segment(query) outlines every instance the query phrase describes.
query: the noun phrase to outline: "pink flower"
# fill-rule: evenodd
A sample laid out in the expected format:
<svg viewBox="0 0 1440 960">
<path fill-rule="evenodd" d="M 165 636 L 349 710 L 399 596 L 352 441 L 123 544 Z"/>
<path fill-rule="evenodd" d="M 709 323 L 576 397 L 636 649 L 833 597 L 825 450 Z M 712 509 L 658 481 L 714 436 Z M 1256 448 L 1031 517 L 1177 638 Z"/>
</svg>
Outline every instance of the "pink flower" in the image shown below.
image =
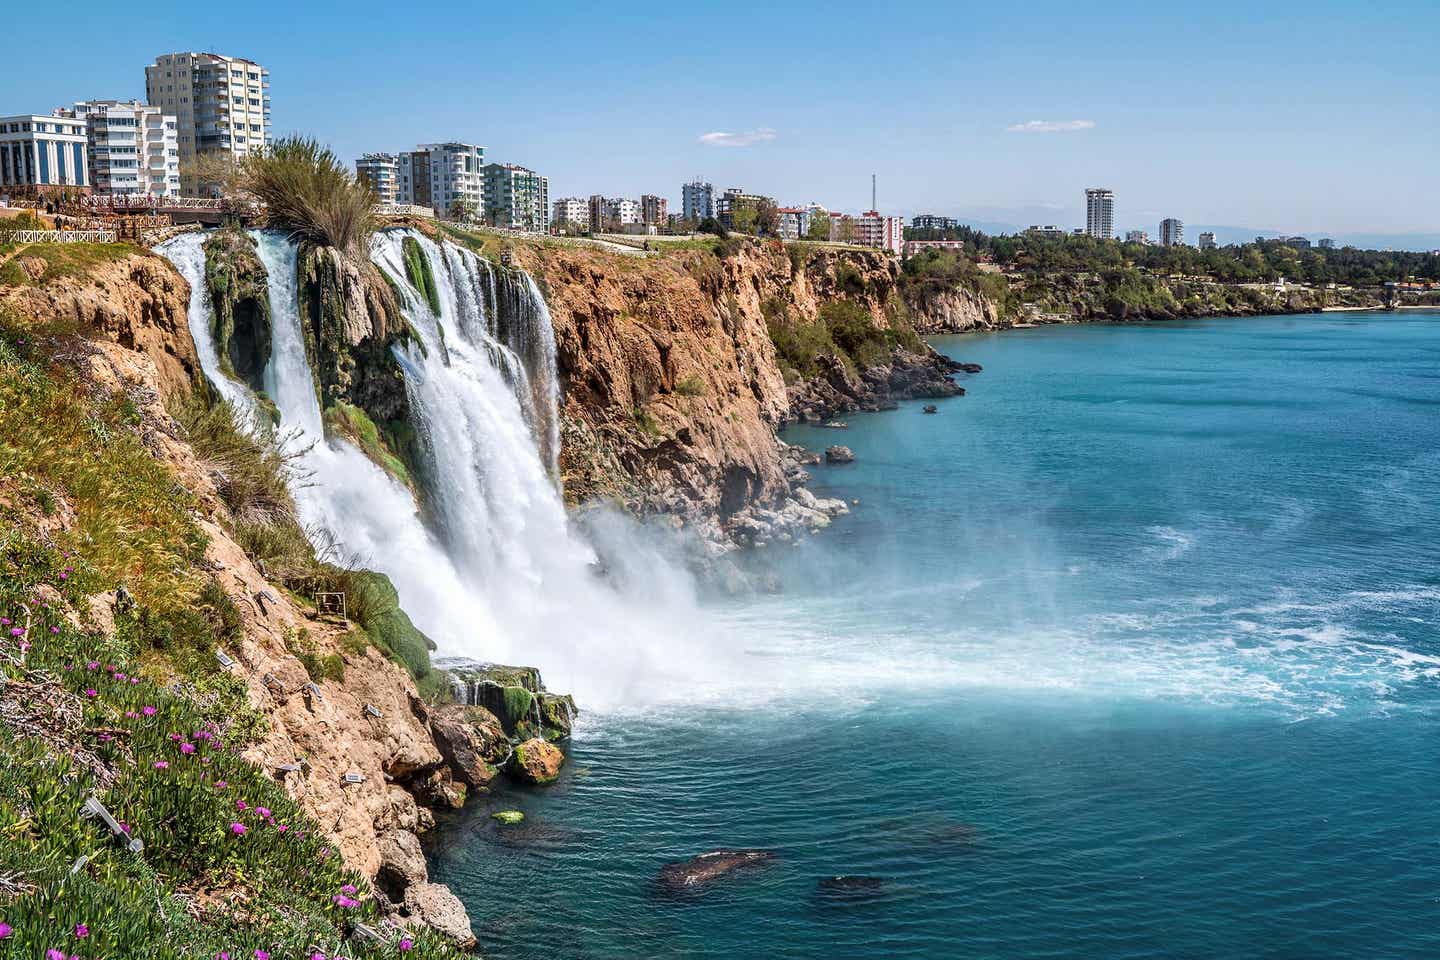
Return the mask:
<svg viewBox="0 0 1440 960">
<path fill-rule="evenodd" d="M 0 939 L 8 938 L 13 933 L 13 928 L 7 923 L 0 922 Z"/>
<path fill-rule="evenodd" d="M 46 960 L 66 960 L 65 954 L 60 950 L 52 948 L 46 951 Z"/>
<path fill-rule="evenodd" d="M 24 628 L 15 627 L 11 629 L 10 633 L 12 637 L 19 637 L 24 636 L 25 632 Z"/>
<path fill-rule="evenodd" d="M 215 955 L 215 960 L 230 960 L 230 955 L 226 951 L 221 951 Z"/>
<path fill-rule="evenodd" d="M 413 943 L 409 938 L 400 940 L 398 947 L 401 952 L 409 952 L 413 947 Z"/>
<path fill-rule="evenodd" d="M 232 833 L 238 836 L 244 835 L 246 833 L 247 829 L 244 824 L 237 822 L 233 822 L 230 827 Z"/>
<path fill-rule="evenodd" d="M 128 710 L 125 713 L 125 717 L 128 719 L 138 719 L 140 716 L 139 712 Z"/>
<path fill-rule="evenodd" d="M 332 901 L 343 909 L 349 909 L 358 906 L 358 902 L 342 894 L 337 894 L 332 897 Z"/>
<path fill-rule="evenodd" d="M 97 691 L 93 688 L 86 688 L 85 695 L 89 698 L 94 698 L 98 696 Z"/>
<path fill-rule="evenodd" d="M 120 681 L 124 681 L 126 679 L 126 675 L 118 671 L 114 676 L 116 680 Z"/>
<path fill-rule="evenodd" d="M 179 748 L 182 754 L 193 754 L 195 751 L 195 746 L 190 743 L 182 743 Z"/>
<path fill-rule="evenodd" d="M 149 705 L 147 705 L 142 708 L 143 715 L 148 717 L 154 715 L 158 712 L 156 707 Z"/>
<path fill-rule="evenodd" d="M 132 677 L 128 679 L 131 685 L 137 685 L 139 682 L 139 677 Z"/>
<path fill-rule="evenodd" d="M 237 810 L 242 811 L 248 809 L 248 805 L 245 801 L 241 800 L 237 800 L 236 803 Z"/>
<path fill-rule="evenodd" d="M 259 817 L 267 820 L 271 818 L 272 812 L 268 808 L 262 807 L 257 807 L 256 812 Z"/>
<path fill-rule="evenodd" d="M 168 734 L 168 738 L 175 742 L 179 742 L 184 738 L 178 733 L 171 732 L 173 733 Z"/>
<path fill-rule="evenodd" d="M 315 952 L 310 958 L 310 960 L 327 960 L 324 954 L 319 952 Z"/>
<path fill-rule="evenodd" d="M 256 949 L 254 953 L 255 960 L 270 960 L 270 954 L 262 949 Z"/>
<path fill-rule="evenodd" d="M 163 770 L 169 767 L 169 762 L 164 760 L 160 760 L 153 763 L 153 768 Z"/>
<path fill-rule="evenodd" d="M 279 824 L 276 828 L 278 832 L 283 833 L 289 829 L 287 825 L 283 824 Z"/>
<path fill-rule="evenodd" d="M 351 884 L 344 884 L 341 889 L 342 893 L 352 896 L 357 893 L 357 888 Z"/>
<path fill-rule="evenodd" d="M 129 824 L 121 821 L 120 826 L 121 831 L 128 836 L 131 832 L 131 828 Z"/>
<path fill-rule="evenodd" d="M 215 784 L 216 789 L 225 789 L 228 785 L 228 781 L 222 780 L 218 780 Z"/>
<path fill-rule="evenodd" d="M 98 669 L 100 665 L 98 661 L 92 661 L 87 662 L 87 670 L 93 671 Z"/>
<path fill-rule="evenodd" d="M 76 938 L 81 939 L 88 937 L 89 933 L 89 927 L 81 922 L 75 925 L 75 934 Z"/>
<path fill-rule="evenodd" d="M 58 626 L 51 626 L 51 634 L 57 634 L 61 631 Z"/>
</svg>

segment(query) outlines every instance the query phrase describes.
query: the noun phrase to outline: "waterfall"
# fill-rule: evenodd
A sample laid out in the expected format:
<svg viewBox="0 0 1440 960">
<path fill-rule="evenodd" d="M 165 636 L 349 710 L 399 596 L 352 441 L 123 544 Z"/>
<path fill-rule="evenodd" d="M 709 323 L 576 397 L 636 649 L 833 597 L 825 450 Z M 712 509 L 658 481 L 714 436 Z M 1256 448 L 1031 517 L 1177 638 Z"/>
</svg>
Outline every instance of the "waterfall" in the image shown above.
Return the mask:
<svg viewBox="0 0 1440 960">
<path fill-rule="evenodd" d="M 254 233 L 267 271 L 274 331 L 264 380 L 298 470 L 292 488 L 302 520 L 319 547 L 334 546 L 338 562 L 377 569 L 392 578 L 407 614 L 448 655 L 538 666 L 551 689 L 571 690 L 584 704 L 602 709 L 667 696 L 671 680 L 708 675 L 712 645 L 701 644 L 692 585 L 620 521 L 592 526 L 610 558 L 618 554 L 645 573 L 608 584 L 600 575 L 596 549 L 573 529 L 558 487 L 559 388 L 551 317 L 535 282 L 521 271 L 497 270 L 471 251 L 409 231 L 384 231 L 372 238 L 371 258 L 396 284 L 415 338 L 393 348 L 404 378 L 426 482 L 426 515 L 423 519 L 410 492 L 343 437 L 327 436 L 297 303 L 296 246 L 277 233 Z M 433 272 L 441 306 L 438 316 L 405 276 L 402 243 L 407 236 L 418 242 Z M 215 355 L 212 330 L 199 301 L 192 304 L 191 328 L 202 355 Z M 204 270 L 197 244 L 164 250 L 181 270 Z M 217 363 L 204 368 L 211 381 L 224 380 Z M 253 406 L 247 387 L 228 381 Z"/>
<path fill-rule="evenodd" d="M 190 286 L 190 293 L 187 314 L 189 328 L 203 373 L 221 397 L 234 408 L 242 424 L 252 427 L 257 423 L 257 405 L 247 387 L 224 373 L 213 334 L 213 307 L 205 279 L 205 253 L 203 249 L 205 233 L 191 232 L 174 237 L 157 247 L 157 251 L 171 261 Z"/>
</svg>

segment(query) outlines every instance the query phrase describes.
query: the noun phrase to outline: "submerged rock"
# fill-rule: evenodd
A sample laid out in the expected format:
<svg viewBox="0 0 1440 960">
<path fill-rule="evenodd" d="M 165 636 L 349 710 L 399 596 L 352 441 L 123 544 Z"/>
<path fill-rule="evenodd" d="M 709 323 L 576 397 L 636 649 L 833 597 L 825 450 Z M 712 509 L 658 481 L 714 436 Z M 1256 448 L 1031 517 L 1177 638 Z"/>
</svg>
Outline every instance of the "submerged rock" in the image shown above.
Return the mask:
<svg viewBox="0 0 1440 960">
<path fill-rule="evenodd" d="M 928 404 L 923 407 L 922 412 L 925 414 L 936 414 L 938 410 L 937 406 L 933 404 Z"/>
<path fill-rule="evenodd" d="M 837 893 L 866 892 L 876 892 L 884 886 L 884 879 L 877 876 L 855 875 L 838 875 L 820 878 L 817 882 L 819 891 Z"/>
<path fill-rule="evenodd" d="M 507 768 L 511 775 L 522 781 L 537 785 L 545 785 L 554 782 L 558 777 L 565 757 L 560 750 L 546 740 L 533 738 L 516 746 Z"/>
<path fill-rule="evenodd" d="M 849 463 L 855 461 L 855 456 L 852 450 L 846 446 L 840 445 L 832 445 L 826 449 L 825 454 L 826 461 L 830 463 Z"/>
<path fill-rule="evenodd" d="M 503 825 L 510 825 L 522 823 L 526 817 L 523 812 L 516 810 L 505 810 L 492 813 L 490 817 Z"/>
<path fill-rule="evenodd" d="M 664 890 L 677 893 L 693 890 L 739 870 L 764 866 L 774 861 L 777 857 L 772 851 L 755 849 L 741 850 L 720 849 L 700 854 L 686 861 L 667 864 L 659 871 L 658 880 Z"/>
</svg>

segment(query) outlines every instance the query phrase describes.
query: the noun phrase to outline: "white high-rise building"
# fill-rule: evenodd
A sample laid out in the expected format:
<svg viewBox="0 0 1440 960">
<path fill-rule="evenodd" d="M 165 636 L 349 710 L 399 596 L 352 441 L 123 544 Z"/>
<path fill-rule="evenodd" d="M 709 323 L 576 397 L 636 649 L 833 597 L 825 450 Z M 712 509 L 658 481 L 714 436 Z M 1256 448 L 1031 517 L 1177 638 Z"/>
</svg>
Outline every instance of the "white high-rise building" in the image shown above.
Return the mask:
<svg viewBox="0 0 1440 960">
<path fill-rule="evenodd" d="M 486 220 L 490 225 L 507 229 L 539 233 L 549 232 L 550 214 L 547 178 L 519 165 L 492 163 L 484 166 Z"/>
<path fill-rule="evenodd" d="M 1128 230 L 1125 236 L 1126 243 L 1135 243 L 1143 245 L 1149 245 L 1149 239 L 1148 232 L 1144 230 Z"/>
<path fill-rule="evenodd" d="M 697 221 L 715 217 L 719 214 L 716 210 L 714 188 L 710 183 L 697 180 L 682 185 L 682 219 Z"/>
<path fill-rule="evenodd" d="M 86 125 L 85 120 L 34 115 L 0 117 L 0 190 L 8 194 L 11 188 L 21 188 L 25 191 L 43 192 L 89 187 Z"/>
<path fill-rule="evenodd" d="M 1086 223 L 1085 234 L 1099 239 L 1112 239 L 1114 235 L 1113 225 L 1114 203 L 1113 192 L 1106 188 L 1093 187 L 1086 189 Z"/>
<path fill-rule="evenodd" d="M 361 156 L 356 162 L 356 176 L 358 180 L 369 185 L 380 204 L 392 204 L 397 202 L 398 192 L 399 163 L 395 155 L 383 153 L 368 153 Z"/>
<path fill-rule="evenodd" d="M 431 207 L 440 217 L 464 216 L 478 218 L 485 214 L 485 200 L 484 147 L 456 142 L 433 144 L 420 144 L 415 151 L 402 154 L 399 159 L 398 202 Z"/>
<path fill-rule="evenodd" d="M 1184 235 L 1183 222 L 1175 218 L 1166 218 L 1160 222 L 1159 230 L 1160 244 L 1164 246 L 1178 246 L 1184 244 Z"/>
<path fill-rule="evenodd" d="M 1210 231 L 1204 231 L 1199 234 L 1198 241 L 1199 248 L 1203 250 L 1211 250 L 1217 248 L 1216 236 L 1214 232 Z"/>
<path fill-rule="evenodd" d="M 191 197 L 209 191 L 193 168 L 197 160 L 209 157 L 237 159 L 264 150 L 269 140 L 270 120 L 269 71 L 251 60 L 212 53 L 183 52 L 158 56 L 146 69 L 147 103 L 176 118 L 182 191 Z"/>
<path fill-rule="evenodd" d="M 180 196 L 181 182 L 176 118 L 140 101 L 93 100 L 77 102 L 74 106 L 56 110 L 54 115 L 87 121 L 88 163 L 93 193 L 103 195 L 147 195 L 163 197 Z"/>
</svg>

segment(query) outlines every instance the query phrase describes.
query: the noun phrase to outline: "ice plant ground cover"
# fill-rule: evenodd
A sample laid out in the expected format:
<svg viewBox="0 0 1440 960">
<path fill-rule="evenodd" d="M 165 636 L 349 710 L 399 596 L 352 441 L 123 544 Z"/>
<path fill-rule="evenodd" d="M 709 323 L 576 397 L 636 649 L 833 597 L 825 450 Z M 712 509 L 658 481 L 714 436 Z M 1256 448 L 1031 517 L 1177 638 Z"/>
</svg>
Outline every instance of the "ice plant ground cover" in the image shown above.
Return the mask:
<svg viewBox="0 0 1440 960">
<path fill-rule="evenodd" d="M 272 779 L 239 753 L 262 728 L 238 681 L 204 664 L 219 639 L 240 629 L 223 593 L 195 564 L 205 545 L 182 490 L 136 434 L 136 417 L 123 398 L 96 397 L 21 333 L 0 330 L 0 835 L 0 957 L 308 958 L 451 957 L 455 950 L 428 933 L 401 932 L 382 921 L 364 879 L 344 867 L 329 840 Z M 124 583 L 133 600 L 116 609 L 113 635 L 89 627 L 88 596 Z M 101 801 L 122 829 L 116 837 L 104 821 L 81 814 L 92 795 Z M 179 694 L 160 683 L 185 675 Z M 379 933 L 378 939 L 358 934 L 357 922 Z M 67 524 L 46 522 L 63 510 Z"/>
</svg>

